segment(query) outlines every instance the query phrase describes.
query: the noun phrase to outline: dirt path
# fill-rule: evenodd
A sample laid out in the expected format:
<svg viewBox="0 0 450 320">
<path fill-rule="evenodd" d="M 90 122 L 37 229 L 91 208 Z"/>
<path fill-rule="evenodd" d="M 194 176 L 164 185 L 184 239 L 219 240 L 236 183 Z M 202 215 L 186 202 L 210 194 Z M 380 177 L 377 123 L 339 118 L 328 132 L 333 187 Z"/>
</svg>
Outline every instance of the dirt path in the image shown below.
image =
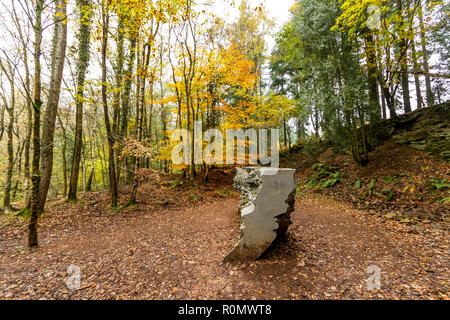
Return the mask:
<svg viewBox="0 0 450 320">
<path fill-rule="evenodd" d="M 237 265 L 223 264 L 222 259 L 236 242 L 239 234 L 239 218 L 236 213 L 237 199 L 219 199 L 211 203 L 180 210 L 153 211 L 145 207 L 126 213 L 105 212 L 100 206 L 93 209 L 80 206 L 75 210 L 66 203 L 52 209 L 55 213 L 43 219 L 40 237 L 42 246 L 31 254 L 24 249 L 25 227 L 0 230 L 0 298 L 5 299 L 182 299 L 376 299 L 383 298 L 406 299 L 447 298 L 449 291 L 448 232 L 434 226 L 405 226 L 354 210 L 347 206 L 316 196 L 305 199 L 298 198 L 289 235 L 256 263 Z M 368 291 L 366 285 L 366 267 L 376 264 L 381 270 L 381 291 Z M 73 292 L 66 287 L 67 268 L 70 264 L 81 267 L 81 289 Z"/>
</svg>

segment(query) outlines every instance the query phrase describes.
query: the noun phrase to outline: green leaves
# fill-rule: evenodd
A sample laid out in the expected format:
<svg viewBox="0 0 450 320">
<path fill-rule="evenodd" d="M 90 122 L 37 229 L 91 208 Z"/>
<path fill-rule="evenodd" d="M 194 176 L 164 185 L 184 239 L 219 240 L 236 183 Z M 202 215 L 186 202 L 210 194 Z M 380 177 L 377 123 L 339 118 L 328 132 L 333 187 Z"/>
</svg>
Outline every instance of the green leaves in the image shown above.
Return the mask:
<svg viewBox="0 0 450 320">
<path fill-rule="evenodd" d="M 384 182 L 387 183 L 394 183 L 398 181 L 399 176 L 398 175 L 394 175 L 392 176 L 388 176 L 384 178 Z"/>
<path fill-rule="evenodd" d="M 324 188 L 330 188 L 343 181 L 341 173 L 336 167 L 328 166 L 321 163 L 318 163 L 313 166 L 314 173 L 308 182 L 307 187 L 311 188 L 315 187 Z"/>
<path fill-rule="evenodd" d="M 375 187 L 375 181 L 376 180 L 372 179 L 369 185 L 368 189 L 369 195 L 372 195 L 374 187 Z"/>
<path fill-rule="evenodd" d="M 440 180 L 432 178 L 432 179 L 429 180 L 433 185 L 434 188 L 438 190 L 442 190 L 450 188 L 450 182 L 449 182 L 446 180 Z"/>
<path fill-rule="evenodd" d="M 391 201 L 394 197 L 394 195 L 391 188 L 385 188 L 380 192 L 386 197 L 384 198 L 388 201 Z"/>
<path fill-rule="evenodd" d="M 336 185 L 336 184 L 340 182 L 340 179 L 338 178 L 334 178 L 336 179 L 327 180 L 322 186 L 325 188 L 332 187 Z"/>
</svg>

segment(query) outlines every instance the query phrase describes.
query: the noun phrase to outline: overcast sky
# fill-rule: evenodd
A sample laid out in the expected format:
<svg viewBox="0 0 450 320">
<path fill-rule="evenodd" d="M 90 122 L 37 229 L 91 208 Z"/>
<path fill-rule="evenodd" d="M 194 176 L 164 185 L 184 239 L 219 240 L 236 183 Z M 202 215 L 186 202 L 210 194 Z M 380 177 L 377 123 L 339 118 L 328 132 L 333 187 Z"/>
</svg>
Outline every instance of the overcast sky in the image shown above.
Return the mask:
<svg viewBox="0 0 450 320">
<path fill-rule="evenodd" d="M 273 34 L 279 31 L 282 25 L 286 23 L 289 19 L 290 14 L 289 10 L 292 6 L 296 0 L 248 0 L 251 6 L 255 8 L 263 3 L 266 8 L 270 18 L 274 21 L 276 25 Z M 234 0 L 235 6 L 230 5 L 234 1 L 232 0 L 214 0 L 213 10 L 215 14 L 223 18 L 227 24 L 228 23 L 234 21 L 238 18 L 239 14 L 239 5 L 241 4 L 241 0 Z M 274 45 L 274 40 L 272 37 L 267 39 L 269 47 L 269 53 Z"/>
<path fill-rule="evenodd" d="M 289 18 L 289 10 L 292 6 L 295 0 L 249 0 L 249 2 L 252 7 L 256 7 L 264 4 L 268 11 L 271 19 L 272 17 L 279 27 L 286 22 Z M 242 0 L 234 0 L 236 6 L 230 6 L 230 3 L 234 1 L 230 0 L 215 0 L 217 7 L 222 9 L 225 13 L 229 15 L 232 20 L 238 16 L 238 8 Z"/>
</svg>

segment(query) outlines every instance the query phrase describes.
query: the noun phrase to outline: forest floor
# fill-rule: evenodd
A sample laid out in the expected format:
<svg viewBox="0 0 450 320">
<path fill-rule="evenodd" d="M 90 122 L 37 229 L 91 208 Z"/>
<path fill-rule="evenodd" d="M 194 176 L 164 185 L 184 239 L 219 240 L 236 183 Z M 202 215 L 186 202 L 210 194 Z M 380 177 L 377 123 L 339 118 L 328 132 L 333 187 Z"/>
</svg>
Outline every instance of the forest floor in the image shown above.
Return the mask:
<svg viewBox="0 0 450 320">
<path fill-rule="evenodd" d="M 339 193 L 332 195 L 329 190 L 312 191 L 300 188 L 292 218 L 293 223 L 285 239 L 276 244 L 258 262 L 241 264 L 222 263 L 223 259 L 239 238 L 238 194 L 232 190 L 233 171 L 213 171 L 210 183 L 192 185 L 178 178 L 166 175 L 140 187 L 137 206 L 117 211 L 108 209 L 108 195 L 104 192 L 86 193 L 76 206 L 60 200 L 51 202 L 41 220 L 39 232 L 40 248 L 30 252 L 26 248 L 26 225 L 21 218 L 11 218 L 0 223 L 0 299 L 448 299 L 450 289 L 448 220 L 446 214 L 406 223 L 388 218 L 382 209 L 379 213 L 372 207 L 358 207 L 345 192 L 336 186 Z M 65 283 L 69 276 L 67 269 L 71 264 L 81 268 L 81 289 L 69 290 Z M 368 291 L 367 280 L 374 274 L 366 272 L 369 266 L 379 266 L 381 274 L 381 289 Z M 301 185 L 307 175 L 302 171 L 298 178 Z M 428 172 L 437 166 L 442 170 L 447 170 L 444 164 L 437 163 Z M 126 190 L 122 190 L 121 202 L 126 203 Z M 440 203 L 433 210 L 445 210 Z M 393 205 L 399 213 L 402 207 Z"/>
</svg>

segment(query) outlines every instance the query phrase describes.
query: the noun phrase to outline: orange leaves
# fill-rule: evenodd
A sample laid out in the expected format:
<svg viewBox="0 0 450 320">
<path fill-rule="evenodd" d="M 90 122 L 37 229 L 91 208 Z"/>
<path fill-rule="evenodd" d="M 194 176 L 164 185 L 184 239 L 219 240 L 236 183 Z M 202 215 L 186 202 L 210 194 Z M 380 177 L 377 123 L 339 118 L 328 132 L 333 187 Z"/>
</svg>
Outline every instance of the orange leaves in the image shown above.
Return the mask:
<svg viewBox="0 0 450 320">
<path fill-rule="evenodd" d="M 235 45 L 233 45 L 227 49 L 222 51 L 219 58 L 221 59 L 221 66 L 218 71 L 223 75 L 224 81 L 225 82 L 238 85 L 245 90 L 246 89 L 253 88 L 256 84 L 260 76 L 253 71 L 255 66 L 254 62 L 246 57 L 244 54 L 239 51 Z"/>
<path fill-rule="evenodd" d="M 173 91 L 181 95 L 182 110 L 187 110 L 187 101 L 189 100 L 192 105 L 201 113 L 211 112 L 211 108 L 222 111 L 225 115 L 225 122 L 248 121 L 256 108 L 256 104 L 254 103 L 253 92 L 259 80 L 259 75 L 254 72 L 254 63 L 250 60 L 234 46 L 223 49 L 211 49 L 204 47 L 197 48 L 197 52 L 195 64 L 196 71 L 193 75 L 192 83 L 184 81 L 190 76 L 185 74 L 186 70 L 181 63 L 175 70 L 176 77 L 183 80 L 171 85 Z M 236 97 L 239 101 L 238 105 L 230 102 L 230 97 Z M 174 95 L 167 100 L 175 102 L 177 97 Z M 178 60 L 182 61 L 184 57 L 181 52 Z M 191 92 L 187 98 L 187 92 Z"/>
</svg>

